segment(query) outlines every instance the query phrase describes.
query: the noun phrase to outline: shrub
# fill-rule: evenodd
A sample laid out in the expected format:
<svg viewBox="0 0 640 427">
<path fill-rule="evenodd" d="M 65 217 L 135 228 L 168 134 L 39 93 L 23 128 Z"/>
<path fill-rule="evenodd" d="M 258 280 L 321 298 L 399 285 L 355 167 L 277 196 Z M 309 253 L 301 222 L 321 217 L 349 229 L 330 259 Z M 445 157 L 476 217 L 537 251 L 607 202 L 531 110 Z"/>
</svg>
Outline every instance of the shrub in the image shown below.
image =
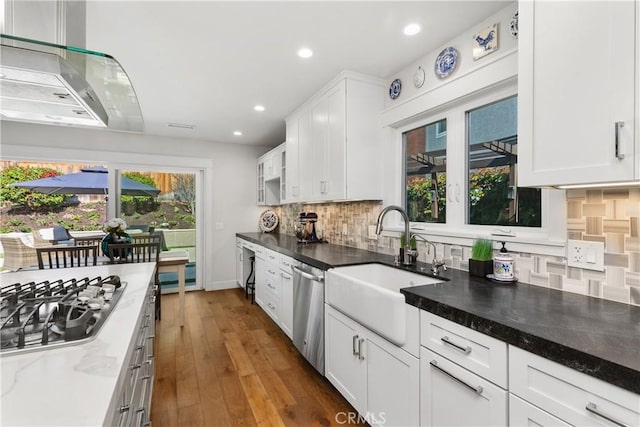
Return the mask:
<svg viewBox="0 0 640 427">
<path fill-rule="evenodd" d="M 56 170 L 49 168 L 17 166 L 13 166 L 0 171 L 0 201 L 10 202 L 22 206 L 27 206 L 33 210 L 49 210 L 59 208 L 63 205 L 65 198 L 63 195 L 48 195 L 21 188 L 11 187 L 10 184 L 61 175 Z"/>
<path fill-rule="evenodd" d="M 102 216 L 103 215 L 99 212 L 95 211 L 89 211 L 91 212 L 87 212 L 84 214 L 84 218 L 90 220 L 95 219 L 100 220 Z"/>
<path fill-rule="evenodd" d="M 126 205 L 132 205 L 133 209 L 138 209 L 144 211 L 150 211 L 156 208 L 155 197 L 149 196 L 139 196 L 121 195 L 121 203 L 123 207 Z M 154 180 L 148 175 L 137 172 L 124 172 L 122 175 L 134 181 L 154 187 L 156 187 Z"/>
</svg>

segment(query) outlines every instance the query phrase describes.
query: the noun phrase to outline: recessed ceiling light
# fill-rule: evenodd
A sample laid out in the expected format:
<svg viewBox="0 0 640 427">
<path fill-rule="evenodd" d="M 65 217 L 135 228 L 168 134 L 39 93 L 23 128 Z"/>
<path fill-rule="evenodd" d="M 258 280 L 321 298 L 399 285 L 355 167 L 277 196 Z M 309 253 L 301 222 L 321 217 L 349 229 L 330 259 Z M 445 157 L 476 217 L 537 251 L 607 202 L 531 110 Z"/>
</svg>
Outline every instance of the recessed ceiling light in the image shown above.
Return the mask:
<svg viewBox="0 0 640 427">
<path fill-rule="evenodd" d="M 421 27 L 419 24 L 415 23 L 411 23 L 411 24 L 406 25 L 403 30 L 404 34 L 408 36 L 416 35 L 417 34 L 421 31 Z"/>
<path fill-rule="evenodd" d="M 254 110 L 260 112 L 265 111 L 265 107 L 262 105 L 256 105 L 255 107 L 254 105 Z"/>
<path fill-rule="evenodd" d="M 242 132 L 240 131 L 235 131 L 234 130 L 233 135 L 237 136 L 241 136 L 242 134 Z"/>
<path fill-rule="evenodd" d="M 298 50 L 297 55 L 302 58 L 308 58 L 312 56 L 313 55 L 313 51 L 311 49 L 307 48 L 302 48 Z"/>
</svg>

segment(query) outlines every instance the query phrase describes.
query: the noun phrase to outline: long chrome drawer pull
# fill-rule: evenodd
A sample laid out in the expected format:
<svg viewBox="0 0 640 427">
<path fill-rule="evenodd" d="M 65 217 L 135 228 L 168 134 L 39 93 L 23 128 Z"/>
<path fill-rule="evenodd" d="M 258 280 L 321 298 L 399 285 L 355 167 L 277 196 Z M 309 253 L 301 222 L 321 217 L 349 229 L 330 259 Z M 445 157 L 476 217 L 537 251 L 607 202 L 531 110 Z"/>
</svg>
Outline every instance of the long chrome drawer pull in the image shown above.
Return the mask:
<svg viewBox="0 0 640 427">
<path fill-rule="evenodd" d="M 354 356 L 358 356 L 358 352 L 356 349 L 356 343 L 358 339 L 358 335 L 354 335 L 352 339 L 352 351 Z"/>
<path fill-rule="evenodd" d="M 294 266 L 291 266 L 292 271 L 295 273 L 299 274 L 303 277 L 313 281 L 322 282 L 324 281 L 324 277 L 316 276 L 312 274 L 305 272 Z"/>
<path fill-rule="evenodd" d="M 618 121 L 616 122 L 615 123 L 615 155 L 617 159 L 622 160 L 626 157 L 624 154 L 620 152 L 620 129 L 625 126 L 623 121 Z"/>
<path fill-rule="evenodd" d="M 358 356 L 359 360 L 364 360 L 364 356 L 362 352 L 362 345 L 365 340 L 364 338 L 360 338 L 358 341 Z"/>
<path fill-rule="evenodd" d="M 465 354 L 469 354 L 472 350 L 472 348 L 468 346 L 464 347 L 454 343 L 449 340 L 448 336 L 445 336 L 440 339 L 444 342 L 444 343 L 449 345 L 465 353 Z"/>
<path fill-rule="evenodd" d="M 481 386 L 475 386 L 475 387 L 460 379 L 450 373 L 437 365 L 437 361 L 436 360 L 432 360 L 429 365 L 431 365 L 446 375 L 478 394 L 482 394 L 483 392 L 483 387 Z"/>
<path fill-rule="evenodd" d="M 586 405 L 585 409 L 590 412 L 615 424 L 616 425 L 623 427 L 630 427 L 629 425 L 619 420 L 618 420 L 611 416 L 602 412 L 602 411 L 598 409 L 596 404 L 592 402 L 590 402 Z"/>
</svg>

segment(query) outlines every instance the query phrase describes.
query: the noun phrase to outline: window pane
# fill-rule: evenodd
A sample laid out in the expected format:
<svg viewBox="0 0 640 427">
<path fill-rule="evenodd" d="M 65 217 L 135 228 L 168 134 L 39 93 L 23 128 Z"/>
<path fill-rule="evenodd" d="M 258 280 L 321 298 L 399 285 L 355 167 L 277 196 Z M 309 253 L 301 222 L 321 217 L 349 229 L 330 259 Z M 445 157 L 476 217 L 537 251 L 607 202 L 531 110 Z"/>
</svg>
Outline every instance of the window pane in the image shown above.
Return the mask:
<svg viewBox="0 0 640 427">
<path fill-rule="evenodd" d="M 485 225 L 516 225 L 534 227 L 541 227 L 541 189 L 517 188 L 517 97 L 514 96 L 467 112 L 469 188 L 469 223 Z"/>
<path fill-rule="evenodd" d="M 405 158 L 405 208 L 411 222 L 431 222 L 444 223 L 446 219 L 446 119 L 403 133 L 403 139 Z"/>
</svg>

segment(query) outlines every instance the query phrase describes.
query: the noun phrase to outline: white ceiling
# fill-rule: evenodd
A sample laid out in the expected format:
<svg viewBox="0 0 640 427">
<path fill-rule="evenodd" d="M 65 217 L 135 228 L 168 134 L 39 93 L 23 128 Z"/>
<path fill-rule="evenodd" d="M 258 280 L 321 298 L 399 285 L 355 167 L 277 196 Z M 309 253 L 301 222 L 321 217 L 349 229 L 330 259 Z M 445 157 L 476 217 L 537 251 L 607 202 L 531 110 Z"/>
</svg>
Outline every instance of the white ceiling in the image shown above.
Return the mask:
<svg viewBox="0 0 640 427">
<path fill-rule="evenodd" d="M 111 54 L 121 63 L 129 75 L 140 101 L 145 123 L 145 133 L 201 139 L 218 142 L 276 146 L 285 139 L 285 117 L 341 71 L 346 70 L 387 78 L 419 58 L 436 49 L 465 30 L 507 5 L 505 1 L 441 1 L 317 2 L 295 1 L 286 2 L 202 1 L 100 1 L 87 2 L 87 48 Z M 402 33 L 403 26 L 412 22 L 418 22 L 424 30 L 419 34 L 409 38 Z M 314 50 L 313 58 L 303 60 L 295 54 L 302 45 Z M 195 130 L 169 128 L 168 123 L 194 124 Z M 252 110 L 255 104 L 264 104 L 266 111 L 259 113 Z M 239 137 L 232 134 L 236 129 L 244 133 Z"/>
</svg>

